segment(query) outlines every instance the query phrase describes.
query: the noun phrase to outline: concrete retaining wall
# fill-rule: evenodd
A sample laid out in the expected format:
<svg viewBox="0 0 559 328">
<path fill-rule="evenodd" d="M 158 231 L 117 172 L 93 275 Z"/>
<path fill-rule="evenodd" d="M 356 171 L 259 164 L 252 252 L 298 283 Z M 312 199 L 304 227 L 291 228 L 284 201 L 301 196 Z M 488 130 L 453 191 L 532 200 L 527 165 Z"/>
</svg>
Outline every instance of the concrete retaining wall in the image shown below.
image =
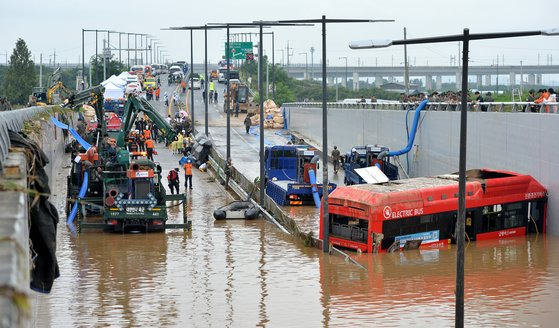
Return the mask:
<svg viewBox="0 0 559 328">
<path fill-rule="evenodd" d="M 468 112 L 467 168 L 487 168 L 508 170 L 531 175 L 548 188 L 549 197 L 548 218 L 548 232 L 559 236 L 559 148 L 557 144 L 559 137 L 559 115 L 527 113 Z M 344 153 L 350 150 L 353 145 L 381 144 L 396 150 L 405 147 L 407 140 L 405 123 L 406 111 L 388 110 L 339 109 L 330 109 L 328 116 L 329 147 L 336 145 Z M 414 145 L 409 154 L 410 176 L 426 176 L 454 172 L 458 171 L 460 113 L 454 112 L 424 111 L 422 114 Z M 322 110 L 318 108 L 304 108 L 286 107 L 286 115 L 289 129 L 297 132 L 317 144 L 321 144 L 322 136 Z M 399 157 L 403 167 L 407 168 L 406 155 Z M 410 129 L 413 120 L 414 111 L 410 111 L 408 119 Z"/>
<path fill-rule="evenodd" d="M 31 298 L 30 281 L 30 266 L 28 218 L 28 196 L 26 191 L 27 185 L 27 162 L 23 152 L 17 149 L 12 149 L 5 158 L 4 169 L 0 178 L 0 184 L 8 186 L 9 190 L 17 187 L 19 191 L 6 191 L 0 192 L 0 320 L 0 327 L 26 327 L 31 326 L 31 322 L 36 321 L 31 318 L 33 303 Z M 51 121 L 43 121 L 41 125 L 41 134 L 29 136 L 40 145 L 50 161 L 45 169 L 49 177 L 49 184 L 53 193 L 56 189 L 56 175 L 61 166 L 65 164 L 64 148 L 66 141 L 60 129 L 56 130 Z"/>
</svg>

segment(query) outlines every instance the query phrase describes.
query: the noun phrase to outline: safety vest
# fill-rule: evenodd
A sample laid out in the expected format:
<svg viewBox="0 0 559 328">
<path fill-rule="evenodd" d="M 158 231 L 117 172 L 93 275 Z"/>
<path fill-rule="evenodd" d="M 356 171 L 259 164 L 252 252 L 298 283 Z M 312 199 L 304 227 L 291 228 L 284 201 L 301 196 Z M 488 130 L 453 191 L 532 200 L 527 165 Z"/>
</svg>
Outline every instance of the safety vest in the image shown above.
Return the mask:
<svg viewBox="0 0 559 328">
<path fill-rule="evenodd" d="M 210 91 L 214 91 L 214 83 L 212 80 L 209 84 L 209 89 Z"/>
<path fill-rule="evenodd" d="M 148 139 L 147 141 L 146 139 L 145 146 L 146 144 L 146 148 L 150 148 L 150 149 L 154 148 L 154 141 L 152 139 Z"/>
<path fill-rule="evenodd" d="M 151 138 L 151 131 L 149 130 L 144 130 L 144 137 L 147 139 Z"/>
<path fill-rule="evenodd" d="M 185 175 L 192 175 L 192 162 L 189 161 L 184 164 Z"/>
</svg>

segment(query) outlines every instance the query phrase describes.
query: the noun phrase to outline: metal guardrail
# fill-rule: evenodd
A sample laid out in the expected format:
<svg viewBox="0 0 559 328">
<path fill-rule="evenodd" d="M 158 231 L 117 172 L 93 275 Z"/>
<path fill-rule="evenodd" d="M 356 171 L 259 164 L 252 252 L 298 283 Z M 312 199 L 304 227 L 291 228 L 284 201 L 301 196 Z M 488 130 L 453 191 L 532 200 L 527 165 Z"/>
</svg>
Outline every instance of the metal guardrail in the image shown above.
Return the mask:
<svg viewBox="0 0 559 328">
<path fill-rule="evenodd" d="M 492 112 L 523 112 L 530 113 L 534 112 L 541 113 L 555 114 L 559 113 L 559 102 L 547 103 L 521 102 L 486 102 L 478 104 L 469 102 L 467 110 L 479 112 L 483 111 Z M 351 103 L 327 102 L 328 108 L 345 109 L 398 110 L 406 110 L 410 108 L 414 108 L 419 104 L 414 102 L 403 103 L 399 102 L 375 103 Z M 430 102 L 426 105 L 425 110 L 438 111 L 460 111 L 461 103 L 439 102 Z M 322 102 L 296 102 L 292 103 L 284 103 L 281 107 L 317 108 L 322 108 Z M 482 110 L 483 106 L 487 110 Z"/>
<path fill-rule="evenodd" d="M 53 106 L 35 106 L 21 109 L 0 112 L 0 172 L 2 172 L 10 146 L 10 139 L 8 134 L 8 130 L 16 131 L 18 132 L 23 128 L 24 122 L 32 119 L 37 113 L 43 112 L 52 107 Z"/>
</svg>

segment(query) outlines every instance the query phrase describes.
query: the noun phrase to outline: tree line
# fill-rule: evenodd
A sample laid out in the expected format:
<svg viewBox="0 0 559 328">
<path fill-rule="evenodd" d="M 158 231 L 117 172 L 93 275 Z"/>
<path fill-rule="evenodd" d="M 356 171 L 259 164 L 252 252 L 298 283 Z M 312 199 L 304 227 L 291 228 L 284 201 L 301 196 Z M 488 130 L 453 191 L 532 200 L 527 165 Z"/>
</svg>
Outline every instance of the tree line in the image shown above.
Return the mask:
<svg viewBox="0 0 559 328">
<path fill-rule="evenodd" d="M 15 48 L 9 58 L 9 62 L 8 66 L 0 66 L 0 98 L 5 98 L 15 105 L 26 105 L 35 87 L 39 87 L 40 66 L 32 60 L 32 55 L 26 43 L 23 39 L 19 38 L 16 42 Z M 104 68 L 102 56 L 92 56 L 86 67 L 86 81 L 89 81 L 89 64 L 91 68 L 92 85 L 97 85 L 103 81 L 103 74 Z M 68 89 L 72 90 L 76 88 L 76 78 L 81 72 L 81 65 L 76 66 L 59 70 L 59 79 Z M 109 68 L 107 74 L 107 78 L 113 74 L 117 75 L 126 69 L 126 66 L 113 58 L 107 61 Z M 42 86 L 47 89 L 51 87 L 49 79 L 57 68 L 50 66 L 43 66 L 42 71 Z"/>
</svg>

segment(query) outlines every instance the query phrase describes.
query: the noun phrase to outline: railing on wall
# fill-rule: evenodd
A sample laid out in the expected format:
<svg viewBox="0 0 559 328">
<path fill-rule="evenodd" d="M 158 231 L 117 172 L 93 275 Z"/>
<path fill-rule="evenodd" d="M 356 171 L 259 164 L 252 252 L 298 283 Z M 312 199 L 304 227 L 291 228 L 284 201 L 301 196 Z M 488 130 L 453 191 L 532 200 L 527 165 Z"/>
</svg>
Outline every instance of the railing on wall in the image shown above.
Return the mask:
<svg viewBox="0 0 559 328">
<path fill-rule="evenodd" d="M 0 112 L 0 171 L 1 173 L 10 147 L 10 141 L 8 133 L 8 130 L 19 132 L 23 127 L 24 122 L 33 118 L 38 113 L 48 110 L 52 106 L 37 106 L 20 109 Z"/>
<path fill-rule="evenodd" d="M 478 104 L 469 102 L 468 106 L 469 111 L 507 112 L 544 113 L 559 113 L 559 102 L 545 103 L 523 102 L 486 102 Z M 398 110 L 406 110 L 410 108 L 415 108 L 419 103 L 413 102 L 403 103 L 399 102 L 361 103 L 351 103 L 329 102 L 326 105 L 331 109 L 343 109 Z M 460 111 L 461 102 L 450 103 L 452 102 L 429 102 L 426 106 L 425 110 L 438 111 Z M 291 103 L 284 103 L 281 107 L 314 108 L 322 108 L 322 102 L 295 102 Z"/>
</svg>

